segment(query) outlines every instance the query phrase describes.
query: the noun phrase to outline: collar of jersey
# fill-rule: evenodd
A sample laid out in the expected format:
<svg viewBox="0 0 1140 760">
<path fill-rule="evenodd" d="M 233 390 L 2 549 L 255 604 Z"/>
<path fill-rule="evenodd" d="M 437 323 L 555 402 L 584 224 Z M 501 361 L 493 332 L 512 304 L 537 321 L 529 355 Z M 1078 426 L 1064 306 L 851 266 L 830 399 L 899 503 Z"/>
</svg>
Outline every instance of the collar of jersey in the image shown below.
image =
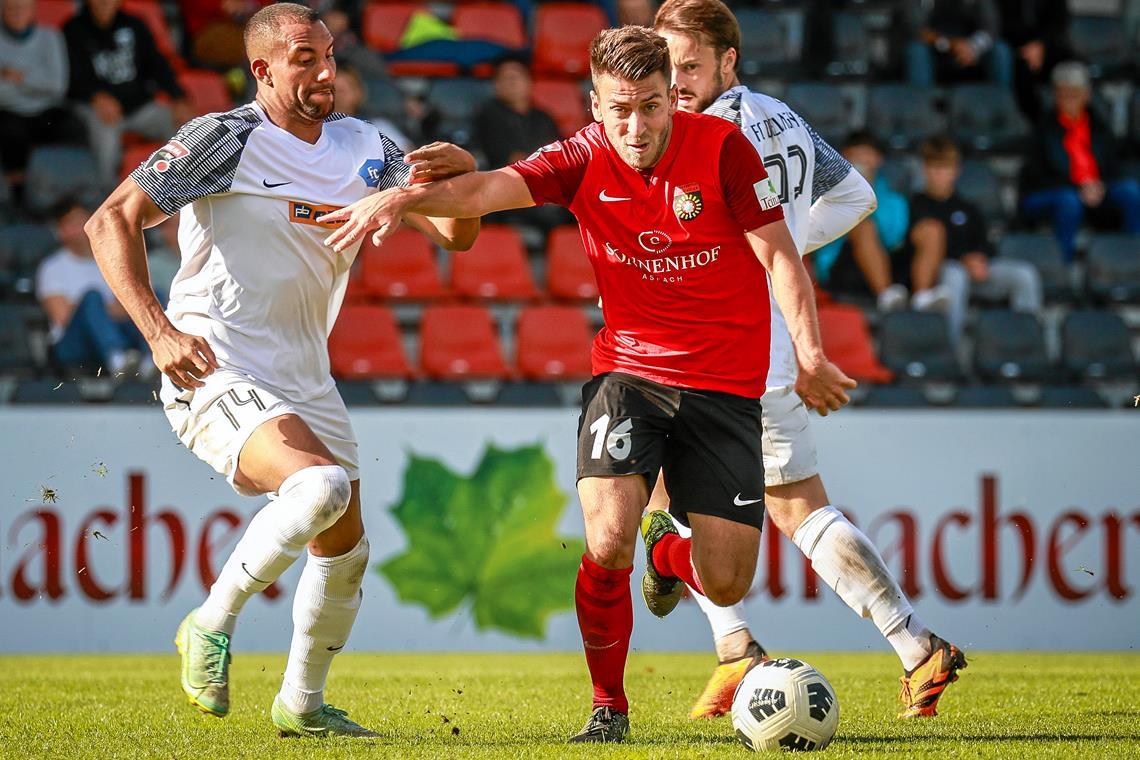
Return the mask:
<svg viewBox="0 0 1140 760">
<path fill-rule="evenodd" d="M 320 135 L 315 143 L 309 143 L 275 124 L 271 121 L 265 111 L 257 101 L 253 100 L 250 104 L 260 116 L 264 127 L 269 131 L 278 133 L 287 139 L 292 141 L 298 149 L 309 152 L 318 150 L 324 147 L 327 140 L 327 132 L 326 125 L 322 123 L 322 127 Z"/>
</svg>

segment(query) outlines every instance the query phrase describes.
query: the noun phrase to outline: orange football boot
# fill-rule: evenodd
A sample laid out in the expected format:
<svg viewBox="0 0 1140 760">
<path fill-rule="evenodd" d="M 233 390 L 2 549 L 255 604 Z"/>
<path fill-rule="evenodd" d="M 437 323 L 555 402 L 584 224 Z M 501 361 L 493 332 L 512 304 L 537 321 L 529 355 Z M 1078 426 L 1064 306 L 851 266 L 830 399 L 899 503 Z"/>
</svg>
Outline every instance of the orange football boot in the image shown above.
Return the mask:
<svg viewBox="0 0 1140 760">
<path fill-rule="evenodd" d="M 690 719 L 713 718 L 730 713 L 736 689 L 746 673 L 753 667 L 770 658 L 765 650 L 756 642 L 752 640 L 747 647 L 745 656 L 740 659 L 719 663 L 702 693 L 692 707 L 690 713 Z"/>
<path fill-rule="evenodd" d="M 958 679 L 958 671 L 967 667 L 965 654 L 951 643 L 931 634 L 932 654 L 911 671 L 900 677 L 901 688 L 899 697 L 905 708 L 898 718 L 933 717 L 937 715 L 937 704 L 947 686 Z"/>
</svg>

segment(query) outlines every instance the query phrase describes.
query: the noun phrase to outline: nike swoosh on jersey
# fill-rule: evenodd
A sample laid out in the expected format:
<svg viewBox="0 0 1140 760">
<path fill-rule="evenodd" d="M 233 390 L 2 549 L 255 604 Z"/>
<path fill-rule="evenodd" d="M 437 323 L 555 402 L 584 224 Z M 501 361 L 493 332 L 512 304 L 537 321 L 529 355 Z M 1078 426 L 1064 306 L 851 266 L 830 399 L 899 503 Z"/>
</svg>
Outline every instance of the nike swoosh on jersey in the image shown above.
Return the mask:
<svg viewBox="0 0 1140 760">
<path fill-rule="evenodd" d="M 263 179 L 263 186 L 269 189 L 280 187 L 285 185 L 292 184 L 292 181 L 281 182 L 277 183 L 270 183 L 265 179 Z"/>
<path fill-rule="evenodd" d="M 738 493 L 734 498 L 733 502 L 737 506 L 745 506 L 757 503 L 763 501 L 762 497 L 757 499 L 745 500 L 742 499 L 742 494 Z"/>
<path fill-rule="evenodd" d="M 604 189 L 599 193 L 599 200 L 606 202 L 613 202 L 628 201 L 632 199 L 628 197 L 613 197 L 608 195 Z"/>
</svg>

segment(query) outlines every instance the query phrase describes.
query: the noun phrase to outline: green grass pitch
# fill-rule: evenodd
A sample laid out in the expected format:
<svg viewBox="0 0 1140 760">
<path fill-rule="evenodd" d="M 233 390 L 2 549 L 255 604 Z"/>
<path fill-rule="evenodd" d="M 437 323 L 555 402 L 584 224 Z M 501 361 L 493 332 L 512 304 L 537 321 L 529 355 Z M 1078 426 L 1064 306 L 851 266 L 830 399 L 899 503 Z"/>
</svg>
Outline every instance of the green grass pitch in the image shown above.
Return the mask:
<svg viewBox="0 0 1140 760">
<path fill-rule="evenodd" d="M 633 734 L 625 746 L 569 747 L 563 742 L 587 717 L 590 690 L 581 654 L 345 654 L 335 664 L 327 699 L 384 736 L 376 741 L 278 739 L 267 714 L 284 664 L 284 655 L 237 652 L 231 672 L 233 711 L 224 721 L 202 715 L 185 703 L 179 689 L 175 655 L 103 656 L 0 656 L 0 758 L 274 758 L 278 757 L 595 758 L 747 757 L 749 753 L 733 739 L 730 720 L 690 722 L 686 712 L 710 673 L 711 655 L 639 653 L 632 655 L 627 676 Z M 1085 758 L 1140 757 L 1140 654 L 979 653 L 944 698 L 939 718 L 908 723 L 896 720 L 897 661 L 887 654 L 799 653 L 827 675 L 838 693 L 841 710 L 839 733 L 826 754 L 835 757 L 906 757 Z"/>
</svg>

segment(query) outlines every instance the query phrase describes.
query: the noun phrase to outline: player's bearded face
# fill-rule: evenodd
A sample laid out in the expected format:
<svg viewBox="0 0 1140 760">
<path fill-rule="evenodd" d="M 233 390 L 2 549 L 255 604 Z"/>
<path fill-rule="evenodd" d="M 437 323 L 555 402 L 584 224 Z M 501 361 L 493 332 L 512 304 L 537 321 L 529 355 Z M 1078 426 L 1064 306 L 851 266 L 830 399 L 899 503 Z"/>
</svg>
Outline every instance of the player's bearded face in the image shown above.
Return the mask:
<svg viewBox="0 0 1140 760">
<path fill-rule="evenodd" d="M 333 56 L 332 38 L 324 24 L 318 22 L 308 26 L 294 26 L 286 30 L 287 46 L 285 60 L 275 67 L 274 76 L 275 88 L 279 86 L 287 108 L 303 118 L 312 121 L 321 121 L 334 110 L 336 62 Z"/>
<path fill-rule="evenodd" d="M 678 107 L 686 112 L 698 113 L 704 111 L 732 84 L 736 52 L 730 49 L 719 55 L 713 45 L 692 36 L 666 31 L 660 32 L 668 43 L 673 73 L 673 82 L 678 91 Z"/>
<path fill-rule="evenodd" d="M 642 80 L 630 81 L 602 74 L 595 83 L 596 88 L 591 94 L 591 106 L 595 119 L 602 122 L 606 135 L 623 161 L 635 169 L 647 169 L 656 165 L 668 146 L 672 124 L 672 117 L 677 107 L 676 90 L 670 86 L 663 74 L 655 74 Z"/>
</svg>

